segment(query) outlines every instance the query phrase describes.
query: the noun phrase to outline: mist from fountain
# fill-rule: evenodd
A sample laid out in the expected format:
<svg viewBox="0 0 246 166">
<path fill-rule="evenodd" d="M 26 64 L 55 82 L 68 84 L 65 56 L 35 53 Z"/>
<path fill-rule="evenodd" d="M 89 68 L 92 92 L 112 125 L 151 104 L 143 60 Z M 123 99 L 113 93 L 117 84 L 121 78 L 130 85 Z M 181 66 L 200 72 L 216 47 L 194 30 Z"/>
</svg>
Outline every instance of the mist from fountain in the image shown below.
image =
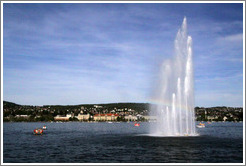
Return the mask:
<svg viewBox="0 0 246 166">
<path fill-rule="evenodd" d="M 159 85 L 157 88 L 157 93 L 156 100 L 160 101 L 155 107 L 151 108 L 151 113 L 157 117 L 157 122 L 151 127 L 150 132 L 151 135 L 166 136 L 196 136 L 195 124 L 194 105 L 193 82 L 193 74 L 192 51 L 192 38 L 187 35 L 187 22 L 185 16 L 181 27 L 178 31 L 175 41 L 174 56 L 170 59 L 163 62 L 160 71 L 160 78 Z"/>
</svg>

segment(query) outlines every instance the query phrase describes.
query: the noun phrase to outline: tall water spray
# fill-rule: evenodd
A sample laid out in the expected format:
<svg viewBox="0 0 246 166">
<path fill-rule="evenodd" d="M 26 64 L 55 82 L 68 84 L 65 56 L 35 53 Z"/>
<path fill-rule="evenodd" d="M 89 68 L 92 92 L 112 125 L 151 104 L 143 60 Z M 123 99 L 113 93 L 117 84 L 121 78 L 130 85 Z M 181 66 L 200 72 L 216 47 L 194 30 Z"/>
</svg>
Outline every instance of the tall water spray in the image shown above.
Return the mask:
<svg viewBox="0 0 246 166">
<path fill-rule="evenodd" d="M 196 135 L 195 124 L 194 107 L 193 84 L 193 74 L 192 51 L 192 38 L 187 35 L 187 25 L 186 18 L 184 18 L 181 28 L 178 31 L 175 41 L 175 51 L 174 56 L 172 59 L 164 61 L 162 64 L 160 74 L 160 80 L 159 85 L 157 91 L 158 95 L 156 97 L 158 102 L 157 106 L 151 109 L 152 113 L 157 117 L 157 122 L 151 128 L 151 134 L 165 136 L 192 136 Z"/>
</svg>

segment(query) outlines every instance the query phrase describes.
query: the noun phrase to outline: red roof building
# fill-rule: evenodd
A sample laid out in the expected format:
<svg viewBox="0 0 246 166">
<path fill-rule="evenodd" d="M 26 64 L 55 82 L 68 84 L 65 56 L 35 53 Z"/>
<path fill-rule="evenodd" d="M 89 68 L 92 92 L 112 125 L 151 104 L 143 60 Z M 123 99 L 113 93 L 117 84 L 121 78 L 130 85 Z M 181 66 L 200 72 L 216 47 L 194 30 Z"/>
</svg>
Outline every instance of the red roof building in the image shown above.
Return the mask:
<svg viewBox="0 0 246 166">
<path fill-rule="evenodd" d="M 116 114 L 109 113 L 107 114 L 95 114 L 94 116 L 94 120 L 97 121 L 116 121 L 118 116 L 120 115 Z"/>
</svg>

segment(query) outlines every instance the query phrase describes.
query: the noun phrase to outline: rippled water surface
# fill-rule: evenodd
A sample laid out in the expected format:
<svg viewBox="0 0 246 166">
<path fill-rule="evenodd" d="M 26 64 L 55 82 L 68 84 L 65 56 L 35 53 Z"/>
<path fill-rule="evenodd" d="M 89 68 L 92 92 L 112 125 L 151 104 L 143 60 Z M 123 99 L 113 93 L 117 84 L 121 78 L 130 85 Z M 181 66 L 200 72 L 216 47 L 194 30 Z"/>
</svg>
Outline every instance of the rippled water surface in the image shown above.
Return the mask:
<svg viewBox="0 0 246 166">
<path fill-rule="evenodd" d="M 222 122 L 207 124 L 205 128 L 197 129 L 199 136 L 193 137 L 152 137 L 147 135 L 151 123 L 140 123 L 140 127 L 135 127 L 133 123 L 91 123 L 69 122 L 65 123 L 3 123 L 3 163 L 28 163 L 32 162 L 37 163 L 121 163 L 185 163 L 189 162 L 196 163 L 243 163 L 243 123 L 222 123 Z M 36 127 L 41 127 L 47 125 L 47 129 L 42 136 L 34 136 L 32 132 Z"/>
</svg>

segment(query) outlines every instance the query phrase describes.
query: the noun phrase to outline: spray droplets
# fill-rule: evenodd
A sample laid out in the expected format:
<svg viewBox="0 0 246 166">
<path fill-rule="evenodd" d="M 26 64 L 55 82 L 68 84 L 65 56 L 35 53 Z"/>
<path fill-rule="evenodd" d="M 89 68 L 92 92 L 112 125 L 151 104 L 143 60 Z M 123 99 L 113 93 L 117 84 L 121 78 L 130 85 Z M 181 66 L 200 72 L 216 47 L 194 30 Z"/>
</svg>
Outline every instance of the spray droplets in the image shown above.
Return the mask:
<svg viewBox="0 0 246 166">
<path fill-rule="evenodd" d="M 160 93 L 157 100 L 166 101 L 171 101 L 167 103 L 158 104 L 156 109 L 152 110 L 157 117 L 157 122 L 155 126 L 151 129 L 151 134 L 156 134 L 164 136 L 191 136 L 196 135 L 195 127 L 194 108 L 193 84 L 192 43 L 192 38 L 189 36 L 187 36 L 187 21 L 185 16 L 183 23 L 176 36 L 175 43 L 175 54 L 173 58 L 164 62 L 165 67 L 162 67 L 160 73 L 160 86 L 157 88 Z"/>
</svg>

